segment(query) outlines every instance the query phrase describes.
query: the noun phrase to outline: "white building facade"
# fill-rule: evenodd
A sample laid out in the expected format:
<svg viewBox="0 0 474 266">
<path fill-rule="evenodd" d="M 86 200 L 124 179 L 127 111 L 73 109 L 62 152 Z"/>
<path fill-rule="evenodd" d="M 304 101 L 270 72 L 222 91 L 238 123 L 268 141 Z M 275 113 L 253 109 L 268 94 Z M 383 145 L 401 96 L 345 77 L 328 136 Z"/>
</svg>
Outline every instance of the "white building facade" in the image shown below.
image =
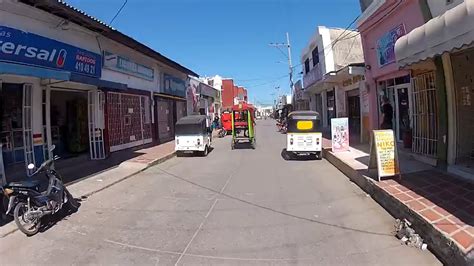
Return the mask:
<svg viewBox="0 0 474 266">
<path fill-rule="evenodd" d="M 169 139 L 174 137 L 172 129 L 177 116 L 186 114 L 185 82 L 188 74 L 196 74 L 102 23 L 61 2 L 51 2 L 37 8 L 27 1 L 1 1 L 0 6 L 0 102 L 0 179 L 6 183 L 8 176 L 30 174 L 25 166 L 30 163 L 37 165 L 53 155 L 48 150 L 53 145 L 57 146 L 54 153 L 65 158 L 82 154 L 93 160 L 105 159 L 109 153 L 158 140 L 160 133 L 160 119 L 167 122 L 164 132 L 169 132 Z M 159 95 L 174 100 L 167 110 L 159 110 L 160 104 L 156 100 Z M 178 102 L 182 103 L 181 112 L 177 111 Z"/>
<path fill-rule="evenodd" d="M 328 28 L 323 26 L 319 26 L 302 52 L 301 57 L 301 63 L 303 67 L 303 89 L 309 98 L 309 109 L 319 112 L 322 118 L 322 125 L 325 127 L 329 126 L 331 118 L 337 117 L 345 112 L 338 112 L 338 103 L 345 103 L 337 98 L 341 94 L 337 92 L 339 85 L 331 77 L 336 75 L 338 71 L 347 66 L 353 64 L 360 64 L 364 62 L 361 43 L 359 32 L 335 28 Z M 339 108 L 345 108 L 342 104 Z"/>
</svg>

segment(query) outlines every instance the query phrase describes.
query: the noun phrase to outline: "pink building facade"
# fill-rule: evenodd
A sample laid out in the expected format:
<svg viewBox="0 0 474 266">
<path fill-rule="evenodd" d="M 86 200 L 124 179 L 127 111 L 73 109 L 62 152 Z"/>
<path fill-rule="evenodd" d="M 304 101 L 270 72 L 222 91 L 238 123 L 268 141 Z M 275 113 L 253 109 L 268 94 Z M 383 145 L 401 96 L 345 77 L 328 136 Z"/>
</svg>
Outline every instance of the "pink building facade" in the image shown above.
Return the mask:
<svg viewBox="0 0 474 266">
<path fill-rule="evenodd" d="M 388 96 L 394 109 L 393 128 L 399 141 L 402 140 L 404 130 L 410 129 L 410 108 L 412 104 L 409 96 L 409 92 L 411 88 L 411 79 L 409 70 L 400 70 L 395 58 L 394 46 L 397 39 L 419 26 L 424 24 L 424 20 L 421 9 L 417 0 L 387 0 L 383 1 L 375 1 L 371 4 L 376 7 L 366 9 L 358 22 L 358 28 L 361 34 L 366 68 L 366 82 L 370 108 L 369 129 L 378 129 L 381 123 L 382 117 L 380 111 L 381 99 L 383 95 Z"/>
</svg>

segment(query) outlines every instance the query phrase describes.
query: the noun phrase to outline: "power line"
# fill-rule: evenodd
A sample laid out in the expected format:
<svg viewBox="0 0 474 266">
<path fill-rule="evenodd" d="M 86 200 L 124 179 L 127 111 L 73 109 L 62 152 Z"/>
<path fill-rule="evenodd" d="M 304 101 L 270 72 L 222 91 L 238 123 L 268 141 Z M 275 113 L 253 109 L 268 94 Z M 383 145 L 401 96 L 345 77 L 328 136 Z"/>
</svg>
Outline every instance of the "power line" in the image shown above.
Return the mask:
<svg viewBox="0 0 474 266">
<path fill-rule="evenodd" d="M 357 32 L 353 35 L 354 36 L 348 37 L 354 31 L 349 31 L 350 27 L 359 19 L 361 15 L 360 14 L 354 18 L 350 23 L 336 39 L 326 46 L 325 46 L 323 50 L 318 52 L 318 56 L 322 55 L 326 56 L 326 51 L 330 46 L 333 47 L 340 41 L 350 39 L 357 37 L 361 33 Z M 304 62 L 299 64 L 294 66 L 294 67 L 303 65 L 305 63 Z M 310 58 L 309 57 L 310 61 L 309 59 L 310 62 L 314 59 Z"/>
<path fill-rule="evenodd" d="M 276 79 L 281 78 L 281 76 L 278 76 L 274 77 L 265 77 L 259 78 L 245 79 L 241 79 L 235 78 L 233 79 L 239 82 L 257 81 L 273 80 Z"/>
<path fill-rule="evenodd" d="M 352 32 L 348 32 L 343 38 L 342 35 L 347 31 L 348 31 L 351 26 L 360 18 L 361 14 L 359 14 L 348 26 L 330 45 L 333 46 L 338 42 L 340 41 L 354 38 L 360 35 L 360 32 L 358 32 L 352 36 L 351 37 L 347 37 Z M 385 15 L 380 18 L 369 27 L 370 28 L 374 27 L 377 24 L 393 12 L 396 8 L 402 4 L 403 0 L 399 0 L 399 2 L 391 8 L 391 10 L 385 13 Z M 318 53 L 319 55 L 326 50 L 329 46 L 329 45 L 324 48 L 324 50 Z M 356 40 L 354 40 L 351 45 L 350 51 L 351 49 L 352 51 L 352 47 L 355 41 Z M 305 63 L 301 63 L 298 65 L 302 65 Z M 347 55 L 344 61 L 346 60 L 348 56 Z M 308 58 L 311 59 L 308 61 L 312 61 L 312 58 Z"/>
<path fill-rule="evenodd" d="M 128 0 L 125 0 L 121 7 L 119 9 L 110 22 L 109 25 L 111 25 L 121 12 L 125 6 L 127 4 Z"/>
<path fill-rule="evenodd" d="M 288 74 L 283 76 L 282 76 L 272 81 L 259 84 L 250 86 L 246 86 L 250 88 L 258 87 L 270 84 L 282 79 L 287 77 L 289 76 Z"/>
</svg>

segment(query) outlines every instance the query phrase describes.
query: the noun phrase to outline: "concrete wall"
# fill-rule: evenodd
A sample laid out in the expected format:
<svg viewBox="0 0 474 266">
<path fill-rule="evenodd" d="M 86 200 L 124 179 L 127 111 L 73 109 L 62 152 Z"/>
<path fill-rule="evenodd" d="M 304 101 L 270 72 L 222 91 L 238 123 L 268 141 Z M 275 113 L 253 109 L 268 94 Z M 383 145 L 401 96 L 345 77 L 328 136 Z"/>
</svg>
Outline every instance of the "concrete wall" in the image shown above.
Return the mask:
<svg viewBox="0 0 474 266">
<path fill-rule="evenodd" d="M 311 38 L 308 44 L 304 49 L 301 56 L 301 62 L 304 75 L 304 79 L 310 83 L 314 80 L 319 80 L 326 74 L 332 71 L 336 71 L 352 63 L 359 63 L 364 62 L 362 44 L 360 35 L 355 31 L 348 31 L 344 29 L 332 28 L 328 28 L 323 26 L 319 26 Z M 318 47 L 319 53 L 319 64 L 313 66 L 312 52 L 316 47 Z M 310 60 L 310 72 L 306 74 L 304 67 L 304 61 L 309 58 Z M 319 73 L 314 73 L 315 70 Z M 336 43 L 335 40 L 339 40 Z"/>
<path fill-rule="evenodd" d="M 232 79 L 225 79 L 223 80 L 222 91 L 222 105 L 224 108 L 227 107 L 231 107 L 233 104 L 234 87 L 234 83 Z"/>
<path fill-rule="evenodd" d="M 361 39 L 360 35 L 356 32 L 352 31 L 345 31 L 341 29 L 330 29 L 330 34 L 332 42 L 339 38 L 340 40 L 335 43 L 333 48 L 334 54 L 334 58 L 335 70 L 338 70 L 352 63 L 360 63 L 364 62 L 364 58 Z"/>
<path fill-rule="evenodd" d="M 464 0 L 450 0 L 452 1 L 444 0 L 426 0 L 427 2 L 432 15 L 434 17 L 441 15 L 447 11 L 448 10 L 464 2 Z"/>
<path fill-rule="evenodd" d="M 310 39 L 307 46 L 303 50 L 301 55 L 301 59 L 302 69 L 304 74 L 303 79 L 303 86 L 310 88 L 307 86 L 313 84 L 317 81 L 321 80 L 324 75 L 329 72 L 336 70 L 334 60 L 334 53 L 332 45 L 331 31 L 334 30 L 323 26 L 318 26 L 317 30 Z M 319 63 L 313 66 L 312 51 L 318 46 Z M 310 71 L 306 74 L 305 67 L 305 60 L 309 58 L 310 62 Z"/>
</svg>

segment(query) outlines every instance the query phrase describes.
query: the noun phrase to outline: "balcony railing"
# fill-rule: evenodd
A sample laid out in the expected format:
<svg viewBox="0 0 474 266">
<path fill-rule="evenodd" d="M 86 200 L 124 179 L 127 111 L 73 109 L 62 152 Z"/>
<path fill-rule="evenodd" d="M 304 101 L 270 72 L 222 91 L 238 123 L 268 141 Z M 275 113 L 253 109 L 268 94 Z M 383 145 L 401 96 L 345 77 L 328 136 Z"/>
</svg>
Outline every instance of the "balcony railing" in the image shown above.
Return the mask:
<svg viewBox="0 0 474 266">
<path fill-rule="evenodd" d="M 321 65 L 318 63 L 306 74 L 303 77 L 303 84 L 304 88 L 307 88 L 312 85 L 323 78 L 322 77 Z"/>
</svg>

